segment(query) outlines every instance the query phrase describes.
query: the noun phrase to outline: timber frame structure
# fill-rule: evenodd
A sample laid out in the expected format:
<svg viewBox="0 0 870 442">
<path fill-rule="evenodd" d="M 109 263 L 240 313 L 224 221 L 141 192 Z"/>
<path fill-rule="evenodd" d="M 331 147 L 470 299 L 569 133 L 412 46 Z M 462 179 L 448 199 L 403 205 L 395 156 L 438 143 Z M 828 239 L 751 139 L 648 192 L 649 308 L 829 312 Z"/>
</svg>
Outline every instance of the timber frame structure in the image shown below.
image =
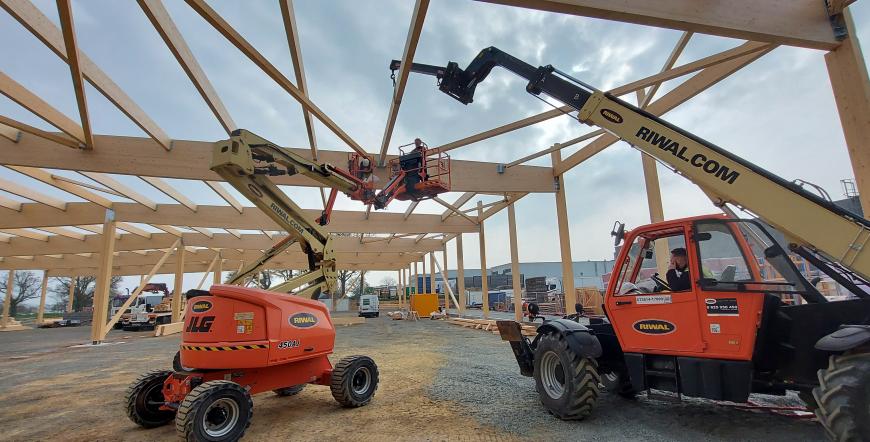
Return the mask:
<svg viewBox="0 0 870 442">
<path fill-rule="evenodd" d="M 19 198 L 0 195 L 0 270 L 9 272 L 10 289 L 14 270 L 44 270 L 38 321 L 43 317 L 47 277 L 96 276 L 94 306 L 108 306 L 111 275 L 141 275 L 143 286 L 154 274 L 175 273 L 175 293 L 180 294 L 184 273 L 205 272 L 198 285 L 202 287 L 210 272 L 217 284 L 222 271 L 239 269 L 284 235 L 266 215 L 237 201 L 209 166 L 212 141 L 173 140 L 125 92 L 78 47 L 70 0 L 57 0 L 61 27 L 56 26 L 29 0 L 0 0 L 0 7 L 69 65 L 79 116 L 76 122 L 0 70 L 0 92 L 57 129 L 49 132 L 0 115 L 0 164 L 24 176 L 19 182 L 0 179 L 0 190 Z M 674 29 L 683 32 L 658 73 L 609 90 L 617 97 L 635 93 L 640 107 L 657 116 L 666 113 L 783 44 L 826 51 L 825 59 L 864 212 L 870 213 L 870 83 L 846 0 L 795 0 L 788 2 L 748 0 L 717 1 L 671 0 L 658 2 L 587 0 L 482 0 L 490 3 Z M 453 160 L 452 191 L 462 193 L 455 201 L 433 200 L 446 208 L 441 215 L 415 214 L 416 202 L 403 213 L 335 211 L 327 231 L 342 234 L 334 240 L 338 269 L 397 270 L 399 287 L 406 287 L 426 272 L 427 258 L 433 281 L 437 270 L 446 280 L 447 242 L 456 239 L 457 293 L 444 298 L 448 308 L 454 302 L 462 314 L 465 305 L 463 233 L 478 233 L 481 269 L 486 269 L 484 221 L 507 207 L 514 288 L 519 291 L 515 203 L 530 193 L 554 193 L 567 311 L 573 314 L 575 299 L 564 174 L 619 140 L 601 130 L 596 130 L 505 164 L 501 173 L 494 163 Z M 430 1 L 415 1 L 380 149 L 366 149 L 345 132 L 308 95 L 302 53 L 292 0 L 278 0 L 286 36 L 292 63 L 297 83 L 288 79 L 203 0 L 186 0 L 187 5 L 302 106 L 309 145 L 295 152 L 337 165 L 346 160 L 347 152 L 320 149 L 312 123 L 315 118 L 353 150 L 373 156 L 382 167 L 392 158 L 388 150 Z M 137 0 L 140 7 L 227 134 L 238 128 L 161 0 Z M 93 134 L 84 83 L 88 82 L 149 136 L 145 138 Z M 745 39 L 744 44 L 676 67 L 676 62 L 694 33 Z M 568 108 L 554 109 L 438 146 L 438 152 L 447 152 L 564 115 Z M 228 204 L 224 207 L 196 204 L 166 179 L 202 181 Z M 664 220 L 654 159 L 641 155 L 651 223 Z M 175 204 L 159 204 L 111 175 L 127 175 L 175 200 Z M 95 308 L 92 341 L 101 342 L 117 318 L 108 318 L 108 308 Z M 287 251 L 268 265 L 275 268 L 298 269 L 308 266 L 300 251 Z M 26 183 L 39 181 L 86 202 L 66 201 L 35 190 Z M 318 187 L 318 183 L 302 176 L 275 178 L 279 185 Z M 552 167 L 528 166 L 523 163 L 549 154 Z M 673 80 L 682 82 L 660 97 L 655 96 L 662 83 Z M 498 195 L 496 202 L 469 204 L 477 195 Z M 51 169 L 75 171 L 89 180 L 79 180 L 55 173 Z M 11 291 L 7 290 L 1 326 L 6 327 Z M 563 159 L 561 149 L 583 143 L 579 150 Z M 379 168 L 380 183 L 387 182 L 388 169 Z M 520 297 L 515 297 L 517 320 L 521 312 Z M 310 209 L 312 219 L 321 209 Z M 490 314 L 484 302 L 484 318 Z"/>
</svg>

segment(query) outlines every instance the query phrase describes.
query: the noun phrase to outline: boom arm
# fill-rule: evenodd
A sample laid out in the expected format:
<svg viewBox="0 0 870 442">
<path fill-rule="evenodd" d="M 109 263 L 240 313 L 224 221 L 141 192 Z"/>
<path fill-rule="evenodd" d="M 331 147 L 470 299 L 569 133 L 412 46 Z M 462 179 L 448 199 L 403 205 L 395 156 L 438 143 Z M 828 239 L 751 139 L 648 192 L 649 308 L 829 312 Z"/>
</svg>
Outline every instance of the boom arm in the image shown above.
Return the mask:
<svg viewBox="0 0 870 442">
<path fill-rule="evenodd" d="M 611 95 L 597 90 L 548 65 L 536 68 L 494 47 L 483 49 L 464 71 L 453 61 L 444 68 L 413 63 L 411 71 L 436 76 L 439 81 L 439 89 L 465 104 L 471 103 L 476 88 L 495 66 L 500 66 L 528 80 L 526 90 L 533 95 L 546 94 L 575 109 L 581 122 L 598 126 L 671 167 L 702 188 L 717 205 L 730 204 L 747 209 L 786 235 L 792 250 L 804 256 L 819 256 L 863 285 L 870 276 L 870 246 L 870 222 L 864 218 L 847 211 L 723 149 Z M 401 61 L 393 60 L 391 69 L 399 68 Z M 855 296 L 868 296 L 855 291 L 852 283 Z"/>
<path fill-rule="evenodd" d="M 329 165 L 314 162 L 282 148 L 246 130 L 240 129 L 231 133 L 231 139 L 215 142 L 211 169 L 222 177 L 280 226 L 290 235 L 265 252 L 262 257 L 243 268 L 229 283 L 237 283 L 256 271 L 270 260 L 281 253 L 297 241 L 308 258 L 309 270 L 273 288 L 274 291 L 290 292 L 306 284 L 308 286 L 294 294 L 316 299 L 322 291 L 331 292 L 335 284 L 336 276 L 335 261 L 331 235 L 316 222 L 309 219 L 302 209 L 286 196 L 267 176 L 303 174 L 330 187 L 349 193 L 357 190 L 357 184 Z M 266 167 L 257 167 L 255 161 L 268 163 Z"/>
</svg>

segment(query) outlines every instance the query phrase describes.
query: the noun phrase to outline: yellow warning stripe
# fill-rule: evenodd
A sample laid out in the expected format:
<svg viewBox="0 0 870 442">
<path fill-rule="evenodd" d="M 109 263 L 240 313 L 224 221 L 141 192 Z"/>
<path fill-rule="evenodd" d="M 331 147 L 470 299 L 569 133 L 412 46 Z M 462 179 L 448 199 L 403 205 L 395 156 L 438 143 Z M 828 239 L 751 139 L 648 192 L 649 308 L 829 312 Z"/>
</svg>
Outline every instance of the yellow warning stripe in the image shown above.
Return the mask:
<svg viewBox="0 0 870 442">
<path fill-rule="evenodd" d="M 254 345 L 248 345 L 226 346 L 198 346 L 182 345 L 182 349 L 186 350 L 203 351 L 226 351 L 241 350 L 260 349 L 264 349 L 268 348 L 268 345 L 262 344 L 256 344 Z"/>
</svg>

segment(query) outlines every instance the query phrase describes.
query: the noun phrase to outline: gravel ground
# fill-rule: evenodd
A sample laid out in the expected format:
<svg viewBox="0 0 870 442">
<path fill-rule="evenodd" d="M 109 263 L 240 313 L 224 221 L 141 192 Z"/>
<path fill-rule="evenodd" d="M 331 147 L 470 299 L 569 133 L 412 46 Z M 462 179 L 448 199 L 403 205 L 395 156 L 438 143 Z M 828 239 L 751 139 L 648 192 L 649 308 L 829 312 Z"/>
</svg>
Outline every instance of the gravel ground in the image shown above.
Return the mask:
<svg viewBox="0 0 870 442">
<path fill-rule="evenodd" d="M 642 398 L 633 402 L 603 393 L 593 416 L 582 422 L 562 422 L 547 414 L 538 402 L 532 379 L 520 376 L 508 345 L 491 333 L 459 327 L 439 321 L 392 321 L 383 317 L 364 324 L 338 328 L 334 361 L 352 354 L 370 354 L 380 367 L 381 383 L 374 400 L 368 406 L 350 410 L 338 407 L 326 387 L 310 386 L 293 398 L 279 398 L 269 393 L 255 396 L 254 420 L 244 440 L 508 440 L 512 439 L 553 440 L 741 440 L 792 441 L 823 440 L 823 434 L 815 423 L 775 415 L 750 413 L 704 401 L 688 401 L 672 404 Z M 123 394 L 130 381 L 146 370 L 168 367 L 180 341 L 178 335 L 154 339 L 149 333 L 111 332 L 108 344 L 98 347 L 74 347 L 89 340 L 88 327 L 68 329 L 40 329 L 0 334 L 0 441 L 62 440 L 176 440 L 171 426 L 146 431 L 135 426 L 123 415 Z"/>
<path fill-rule="evenodd" d="M 552 440 L 644 440 L 694 441 L 701 440 L 720 440 L 795 441 L 826 440 L 823 432 L 816 422 L 762 412 L 749 412 L 703 400 L 688 399 L 678 403 L 649 399 L 643 394 L 636 400 L 629 400 L 603 392 L 591 417 L 581 422 L 560 421 L 548 414 L 539 402 L 533 379 L 521 375 L 508 344 L 492 333 L 443 324 L 451 344 L 445 351 L 447 358 L 429 391 L 433 398 L 456 402 L 465 408 L 469 414 L 482 423 L 493 426 L 513 435 Z M 790 405 L 802 405 L 796 397 L 778 398 L 767 396 L 753 396 L 754 401 Z"/>
</svg>

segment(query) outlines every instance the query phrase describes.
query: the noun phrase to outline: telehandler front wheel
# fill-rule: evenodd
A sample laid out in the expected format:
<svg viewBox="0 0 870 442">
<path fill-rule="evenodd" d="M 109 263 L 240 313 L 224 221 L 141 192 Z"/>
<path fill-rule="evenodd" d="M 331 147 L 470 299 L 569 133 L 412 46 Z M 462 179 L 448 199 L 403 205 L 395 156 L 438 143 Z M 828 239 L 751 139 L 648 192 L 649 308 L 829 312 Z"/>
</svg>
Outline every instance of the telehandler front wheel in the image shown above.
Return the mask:
<svg viewBox="0 0 870 442">
<path fill-rule="evenodd" d="M 815 413 L 819 421 L 824 427 L 830 439 L 837 442 L 870 440 L 870 353 L 858 353 L 830 357 L 828 369 L 818 370 L 819 386 L 813 389 L 813 395 L 817 404 Z"/>
<path fill-rule="evenodd" d="M 156 370 L 144 374 L 139 377 L 128 387 L 125 400 L 127 416 L 135 423 L 145 428 L 152 428 L 168 424 L 174 419 L 175 415 L 173 411 L 159 409 L 164 403 L 164 398 L 162 390 L 164 382 L 172 373 L 172 371 Z"/>
<path fill-rule="evenodd" d="M 250 394 L 240 385 L 234 382 L 223 380 L 216 380 L 203 383 L 192 390 L 184 399 L 178 409 L 175 421 L 177 435 L 188 442 L 211 441 L 235 441 L 241 439 L 250 424 L 253 413 L 253 404 Z"/>
<path fill-rule="evenodd" d="M 547 333 L 540 338 L 535 351 L 533 375 L 536 383 L 536 389 L 543 405 L 550 413 L 562 420 L 580 420 L 590 415 L 598 397 L 600 379 L 596 360 L 579 356 L 570 349 L 564 337 L 555 333 Z"/>
<path fill-rule="evenodd" d="M 378 368 L 371 358 L 357 355 L 341 359 L 332 372 L 331 385 L 331 391 L 334 398 L 344 407 L 359 407 L 369 403 L 377 390 L 379 378 Z"/>
</svg>

